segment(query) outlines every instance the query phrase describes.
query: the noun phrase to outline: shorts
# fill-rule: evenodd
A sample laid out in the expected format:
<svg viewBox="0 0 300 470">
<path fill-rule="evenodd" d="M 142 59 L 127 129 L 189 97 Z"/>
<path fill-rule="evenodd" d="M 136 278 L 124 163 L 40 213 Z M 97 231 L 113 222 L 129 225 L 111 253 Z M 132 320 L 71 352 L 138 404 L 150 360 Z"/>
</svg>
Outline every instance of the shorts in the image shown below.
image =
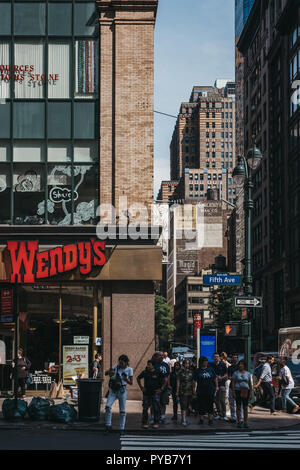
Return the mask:
<svg viewBox="0 0 300 470">
<path fill-rule="evenodd" d="M 189 407 L 189 405 L 191 405 L 193 397 L 190 395 L 184 394 L 179 396 L 180 402 L 180 406 L 182 411 L 186 411 Z"/>
<path fill-rule="evenodd" d="M 249 402 L 250 391 L 248 392 L 248 396 L 245 398 L 243 398 L 242 399 L 240 390 L 236 390 L 235 392 L 236 396 L 236 405 L 240 407 L 242 405 L 243 407 L 247 407 Z"/>
<path fill-rule="evenodd" d="M 169 391 L 170 390 L 166 389 L 162 392 L 161 391 L 160 398 L 160 402 L 161 406 L 165 406 L 169 404 Z"/>
<path fill-rule="evenodd" d="M 198 402 L 198 412 L 200 416 L 207 414 L 213 414 L 214 397 L 214 393 L 205 393 L 207 394 L 202 394 L 197 396 Z"/>
</svg>

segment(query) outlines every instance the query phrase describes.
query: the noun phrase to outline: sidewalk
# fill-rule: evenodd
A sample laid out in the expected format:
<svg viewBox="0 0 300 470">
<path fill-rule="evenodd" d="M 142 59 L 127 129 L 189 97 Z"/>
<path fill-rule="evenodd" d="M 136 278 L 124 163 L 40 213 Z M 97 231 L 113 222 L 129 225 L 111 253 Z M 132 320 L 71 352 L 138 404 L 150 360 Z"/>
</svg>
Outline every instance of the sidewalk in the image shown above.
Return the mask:
<svg viewBox="0 0 300 470">
<path fill-rule="evenodd" d="M 57 423 L 48 421 L 31 421 L 27 416 L 24 421 L 12 422 L 4 420 L 2 414 L 2 404 L 4 399 L 0 397 L 0 429 L 38 429 L 36 428 L 59 430 L 81 430 L 100 431 L 104 430 L 104 418 L 105 400 L 101 407 L 101 414 L 100 421 L 95 423 L 76 422 L 70 425 Z M 267 431 L 268 430 L 278 430 L 292 427 L 300 424 L 300 414 L 289 414 L 278 412 L 276 416 L 271 416 L 268 409 L 257 407 L 249 415 L 249 430 Z M 183 427 L 180 423 L 180 416 L 177 424 L 171 421 L 172 415 L 172 404 L 167 407 L 167 413 L 166 415 L 168 424 L 160 426 L 155 432 L 165 432 L 169 433 L 202 432 L 221 431 L 219 432 L 243 431 L 243 429 L 237 429 L 236 425 L 224 421 L 214 420 L 213 426 L 209 426 L 205 417 L 205 425 L 198 425 L 198 418 L 192 417 L 188 418 L 189 426 Z M 128 400 L 127 403 L 127 412 L 126 431 L 137 432 L 148 432 L 141 428 L 141 416 L 142 406 L 141 401 Z M 119 426 L 118 403 L 113 404 L 113 417 L 112 422 L 113 428 L 116 432 Z M 72 400 L 67 401 L 76 407 L 76 402 Z M 55 404 L 61 403 L 66 400 L 55 400 Z M 26 400 L 29 405 L 32 397 L 27 397 Z M 151 426 L 148 430 L 152 431 Z"/>
</svg>

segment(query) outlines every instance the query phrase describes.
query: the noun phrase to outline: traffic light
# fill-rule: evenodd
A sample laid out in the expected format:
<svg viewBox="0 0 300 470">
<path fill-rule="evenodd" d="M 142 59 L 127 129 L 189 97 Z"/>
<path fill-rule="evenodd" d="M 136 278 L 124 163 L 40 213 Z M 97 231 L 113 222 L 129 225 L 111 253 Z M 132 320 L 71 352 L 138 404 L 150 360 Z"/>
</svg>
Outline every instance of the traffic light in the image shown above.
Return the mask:
<svg viewBox="0 0 300 470">
<path fill-rule="evenodd" d="M 226 324 L 225 327 L 225 336 L 237 337 L 238 329 L 237 325 L 233 324 Z"/>
</svg>

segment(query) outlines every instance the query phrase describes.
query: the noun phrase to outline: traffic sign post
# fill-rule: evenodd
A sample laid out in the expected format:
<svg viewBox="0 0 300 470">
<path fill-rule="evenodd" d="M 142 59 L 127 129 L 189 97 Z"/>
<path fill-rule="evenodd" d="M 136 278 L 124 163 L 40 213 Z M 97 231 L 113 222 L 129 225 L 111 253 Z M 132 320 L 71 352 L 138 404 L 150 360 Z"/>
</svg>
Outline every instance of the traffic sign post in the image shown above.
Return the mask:
<svg viewBox="0 0 300 470">
<path fill-rule="evenodd" d="M 256 308 L 262 308 L 263 304 L 262 297 L 252 297 L 238 296 L 240 297 L 235 297 L 235 307 L 240 308 L 247 308 L 251 307 Z"/>
</svg>

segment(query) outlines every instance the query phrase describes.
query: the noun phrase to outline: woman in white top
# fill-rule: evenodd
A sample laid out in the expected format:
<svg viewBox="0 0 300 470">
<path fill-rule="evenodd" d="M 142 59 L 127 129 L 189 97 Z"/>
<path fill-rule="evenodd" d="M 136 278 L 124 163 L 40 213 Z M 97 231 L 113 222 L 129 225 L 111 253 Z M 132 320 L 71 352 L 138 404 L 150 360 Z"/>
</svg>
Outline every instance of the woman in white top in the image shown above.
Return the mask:
<svg viewBox="0 0 300 470">
<path fill-rule="evenodd" d="M 293 407 L 293 413 L 295 413 L 299 410 L 299 406 L 289 397 L 291 391 L 294 387 L 294 381 L 290 370 L 286 364 L 286 359 L 282 358 L 280 361 L 281 368 L 280 370 L 280 374 L 282 393 L 282 410 L 283 412 L 287 412 L 287 402 L 289 402 Z"/>
</svg>

